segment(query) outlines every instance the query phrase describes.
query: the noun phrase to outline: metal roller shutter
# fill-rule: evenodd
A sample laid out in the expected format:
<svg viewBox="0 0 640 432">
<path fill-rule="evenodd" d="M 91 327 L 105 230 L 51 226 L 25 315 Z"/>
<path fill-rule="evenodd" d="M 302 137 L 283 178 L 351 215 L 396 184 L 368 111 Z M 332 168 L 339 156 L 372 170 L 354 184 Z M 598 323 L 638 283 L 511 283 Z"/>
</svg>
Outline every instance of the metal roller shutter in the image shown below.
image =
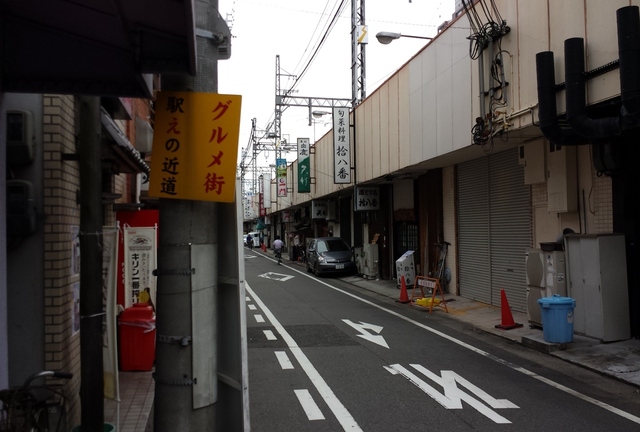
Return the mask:
<svg viewBox="0 0 640 432">
<path fill-rule="evenodd" d="M 491 258 L 492 304 L 500 305 L 500 291 L 504 288 L 511 309 L 523 311 L 527 310 L 526 298 L 525 251 L 530 245 L 531 234 L 530 201 L 530 187 L 524 184 L 524 167 L 518 164 L 517 151 L 511 150 L 490 156 L 490 177 L 489 186 L 490 192 Z"/>
<path fill-rule="evenodd" d="M 489 238 L 490 227 L 489 220 L 488 158 L 483 158 L 458 165 L 458 210 L 459 220 L 458 233 L 460 294 L 464 297 L 490 303 L 490 278 L 489 271 L 490 267 Z"/>
<path fill-rule="evenodd" d="M 500 306 L 500 291 L 504 289 L 512 309 L 526 311 L 526 290 L 524 256 L 526 248 L 530 246 L 531 232 L 530 205 L 530 188 L 524 184 L 524 171 L 522 166 L 518 164 L 516 149 L 503 152 L 462 164 L 458 165 L 458 215 L 460 294 L 465 297 Z"/>
</svg>

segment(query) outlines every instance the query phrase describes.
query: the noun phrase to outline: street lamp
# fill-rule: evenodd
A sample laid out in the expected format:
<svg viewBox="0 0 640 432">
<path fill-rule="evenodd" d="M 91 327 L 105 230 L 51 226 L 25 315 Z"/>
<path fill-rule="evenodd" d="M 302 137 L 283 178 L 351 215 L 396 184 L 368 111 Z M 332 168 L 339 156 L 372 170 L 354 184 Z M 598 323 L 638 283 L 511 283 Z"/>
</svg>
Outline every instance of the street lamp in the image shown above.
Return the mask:
<svg viewBox="0 0 640 432">
<path fill-rule="evenodd" d="M 331 114 L 331 112 L 325 111 L 311 111 L 311 106 L 309 106 L 309 121 L 308 125 L 311 126 L 313 118 L 320 118 L 325 115 Z"/>
<path fill-rule="evenodd" d="M 313 117 L 316 118 L 320 118 L 324 116 L 324 115 L 328 115 L 331 114 L 330 112 L 326 111 L 313 111 L 312 114 Z"/>
<path fill-rule="evenodd" d="M 310 118 L 310 126 L 312 122 L 313 124 L 313 141 L 315 145 L 316 139 L 316 124 L 320 121 L 315 119 L 321 119 L 323 116 L 332 114 L 331 112 L 325 111 L 313 111 L 311 114 L 313 118 Z M 325 124 L 329 124 L 332 122 L 327 122 L 329 123 L 323 123 Z"/>
<path fill-rule="evenodd" d="M 380 32 L 376 34 L 376 37 L 380 43 L 384 44 L 388 44 L 397 39 L 401 37 L 415 38 L 418 39 L 432 40 L 433 38 L 429 37 L 419 36 L 407 35 L 398 33 L 390 32 Z"/>
</svg>

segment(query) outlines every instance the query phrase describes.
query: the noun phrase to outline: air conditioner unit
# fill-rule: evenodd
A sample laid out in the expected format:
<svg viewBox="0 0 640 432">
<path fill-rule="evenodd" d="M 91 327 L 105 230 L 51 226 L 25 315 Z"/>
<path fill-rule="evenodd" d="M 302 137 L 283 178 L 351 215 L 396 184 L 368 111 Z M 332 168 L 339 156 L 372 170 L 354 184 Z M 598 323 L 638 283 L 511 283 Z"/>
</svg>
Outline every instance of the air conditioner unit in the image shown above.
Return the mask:
<svg viewBox="0 0 640 432">
<path fill-rule="evenodd" d="M 363 275 L 364 273 L 364 257 L 363 248 L 361 247 L 354 247 L 354 251 L 356 267 L 358 276 L 359 275 Z"/>
<path fill-rule="evenodd" d="M 378 260 L 379 262 L 378 245 L 376 244 L 365 244 L 363 248 L 364 256 L 364 261 L 363 276 L 370 278 L 377 278 L 378 272 Z"/>
<path fill-rule="evenodd" d="M 527 286 L 544 287 L 546 286 L 545 280 L 544 259 L 544 251 L 537 249 L 528 249 L 525 255 L 526 273 L 526 282 Z"/>
<path fill-rule="evenodd" d="M 528 317 L 531 326 L 542 326 L 540 306 L 536 300 L 545 297 L 550 297 L 555 294 L 566 296 L 567 291 L 565 270 L 566 272 L 565 255 L 563 251 L 544 251 L 537 249 L 531 249 L 526 252 L 527 307 Z"/>
</svg>

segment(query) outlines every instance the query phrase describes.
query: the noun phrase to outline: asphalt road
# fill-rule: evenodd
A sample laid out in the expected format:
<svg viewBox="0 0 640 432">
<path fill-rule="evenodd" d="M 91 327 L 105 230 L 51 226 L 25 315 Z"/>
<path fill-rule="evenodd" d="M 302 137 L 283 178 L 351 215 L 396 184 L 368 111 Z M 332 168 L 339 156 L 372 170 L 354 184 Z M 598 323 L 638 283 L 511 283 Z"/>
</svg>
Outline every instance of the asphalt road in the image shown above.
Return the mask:
<svg viewBox="0 0 640 432">
<path fill-rule="evenodd" d="M 245 265 L 247 296 L 247 324 L 251 431 L 258 431 L 473 431 L 640 431 L 640 394 L 636 388 L 518 345 L 510 345 L 501 338 L 477 332 L 439 314 L 428 314 L 355 287 L 336 278 L 317 278 L 298 266 L 280 265 L 258 253 L 245 249 Z"/>
</svg>

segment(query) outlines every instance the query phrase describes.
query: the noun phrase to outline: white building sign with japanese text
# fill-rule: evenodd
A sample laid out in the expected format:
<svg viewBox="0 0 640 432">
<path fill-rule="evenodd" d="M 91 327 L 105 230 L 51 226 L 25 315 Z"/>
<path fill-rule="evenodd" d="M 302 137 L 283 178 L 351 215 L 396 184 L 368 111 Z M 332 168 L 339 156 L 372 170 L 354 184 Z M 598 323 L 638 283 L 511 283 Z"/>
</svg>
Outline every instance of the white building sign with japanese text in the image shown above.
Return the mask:
<svg viewBox="0 0 640 432">
<path fill-rule="evenodd" d="M 359 211 L 380 210 L 380 195 L 378 187 L 356 187 L 356 196 L 354 201 L 355 211 Z"/>
<path fill-rule="evenodd" d="M 349 109 L 345 107 L 333 107 L 333 114 L 334 148 L 334 184 L 351 184 L 350 145 L 350 130 Z"/>
<path fill-rule="evenodd" d="M 326 219 L 327 213 L 327 201 L 318 201 L 314 200 L 313 202 L 312 200 L 312 213 L 311 218 L 314 219 Z"/>
</svg>

